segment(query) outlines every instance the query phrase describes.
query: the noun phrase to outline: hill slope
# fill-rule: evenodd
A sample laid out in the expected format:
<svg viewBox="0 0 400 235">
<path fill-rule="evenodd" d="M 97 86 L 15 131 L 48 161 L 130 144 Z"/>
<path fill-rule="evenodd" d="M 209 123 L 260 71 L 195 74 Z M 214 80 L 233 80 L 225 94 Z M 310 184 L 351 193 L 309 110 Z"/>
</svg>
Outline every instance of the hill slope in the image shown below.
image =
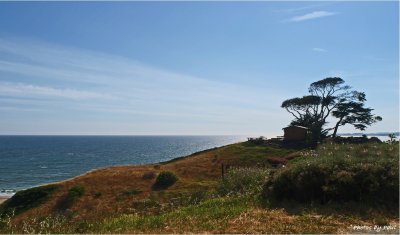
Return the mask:
<svg viewBox="0 0 400 235">
<path fill-rule="evenodd" d="M 1 206 L 0 211 L 5 212 L 13 210 L 18 213 L 12 218 L 4 217 L 0 222 L 0 232 L 9 233 L 183 233 L 195 232 L 200 233 L 337 233 L 376 232 L 374 225 L 382 232 L 392 233 L 398 230 L 398 208 L 383 207 L 357 202 L 301 203 L 294 201 L 283 201 L 275 202 L 261 196 L 265 190 L 266 182 L 283 179 L 297 189 L 315 183 L 311 181 L 297 181 L 304 175 L 302 171 L 311 173 L 323 169 L 332 169 L 342 175 L 347 171 L 352 176 L 351 170 L 358 170 L 357 166 L 368 174 L 370 168 L 365 168 L 364 164 L 382 166 L 398 171 L 398 145 L 377 144 L 355 145 L 323 145 L 316 151 L 298 151 L 290 149 L 272 147 L 245 142 L 199 152 L 186 157 L 178 158 L 164 163 L 113 167 L 94 170 L 82 175 L 65 181 L 20 192 Z M 157 175 L 163 171 L 173 171 L 179 180 L 167 189 L 160 190 L 153 187 Z M 222 166 L 224 166 L 224 180 L 221 180 L 222 174 Z M 287 166 L 275 168 L 283 164 Z"/>
</svg>

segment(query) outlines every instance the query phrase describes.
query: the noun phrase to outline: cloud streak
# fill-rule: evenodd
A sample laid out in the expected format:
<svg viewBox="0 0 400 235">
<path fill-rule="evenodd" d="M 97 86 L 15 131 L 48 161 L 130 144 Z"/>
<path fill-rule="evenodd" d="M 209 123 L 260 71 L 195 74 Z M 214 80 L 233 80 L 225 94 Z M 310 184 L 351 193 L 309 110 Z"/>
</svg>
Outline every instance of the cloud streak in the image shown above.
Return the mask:
<svg viewBox="0 0 400 235">
<path fill-rule="evenodd" d="M 337 14 L 336 12 L 322 11 L 315 11 L 313 12 L 298 16 L 295 16 L 291 18 L 284 20 L 284 22 L 298 22 L 312 20 L 325 17 L 332 16 Z"/>
<path fill-rule="evenodd" d="M 327 52 L 327 50 L 322 48 L 315 47 L 311 49 L 316 52 L 322 52 L 320 53 Z"/>
<path fill-rule="evenodd" d="M 51 87 L 33 85 L 29 84 L 18 83 L 0 82 L 0 93 L 2 96 L 21 97 L 34 97 L 63 98 L 72 99 L 76 100 L 85 99 L 112 99 L 113 97 L 111 96 L 94 92 L 86 91 L 71 89 L 59 89 Z"/>
<path fill-rule="evenodd" d="M 5 107 L 3 114 L 18 112 L 19 118 L 24 110 L 36 110 L 35 115 L 43 110 L 43 116 L 39 119 L 48 122 L 62 122 L 61 119 L 76 119 L 80 121 L 73 128 L 81 128 L 90 129 L 93 121 L 81 122 L 92 119 L 107 121 L 110 126 L 114 123 L 131 122 L 129 129 L 123 131 L 138 134 L 146 134 L 142 126 L 152 123 L 162 126 L 164 131 L 149 129 L 147 133 L 184 133 L 190 130 L 177 128 L 172 131 L 170 123 L 182 123 L 182 128 L 190 126 L 208 126 L 212 130 L 222 123 L 229 123 L 238 127 L 230 126 L 229 131 L 237 130 L 248 123 L 258 123 L 277 111 L 266 106 L 264 101 L 278 102 L 272 106 L 279 110 L 279 101 L 283 99 L 286 95 L 271 88 L 255 87 L 205 79 L 162 69 L 127 58 L 101 53 L 28 40 L 0 38 L 0 106 Z M 49 119 L 49 117 L 58 115 L 60 119 Z"/>
<path fill-rule="evenodd" d="M 307 10 L 315 8 L 324 7 L 328 5 L 332 5 L 334 3 L 328 3 L 324 2 L 326 3 L 321 3 L 317 4 L 307 5 L 300 7 L 294 8 L 290 8 L 278 10 L 275 10 L 275 12 L 291 13 L 301 11 Z"/>
</svg>

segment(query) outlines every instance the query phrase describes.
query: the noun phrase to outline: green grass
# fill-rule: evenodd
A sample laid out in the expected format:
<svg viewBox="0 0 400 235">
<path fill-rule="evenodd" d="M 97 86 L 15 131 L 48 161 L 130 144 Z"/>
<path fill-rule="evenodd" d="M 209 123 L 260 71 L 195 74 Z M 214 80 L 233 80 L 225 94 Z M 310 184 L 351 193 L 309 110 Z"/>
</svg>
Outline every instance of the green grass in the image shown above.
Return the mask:
<svg viewBox="0 0 400 235">
<path fill-rule="evenodd" d="M 106 220 L 100 224 L 95 226 L 93 232 L 100 233 L 126 232 L 133 233 L 140 233 L 144 232 L 149 233 L 153 232 L 154 233 L 165 231 L 166 227 L 174 228 L 172 232 L 179 232 L 212 231 L 222 231 L 227 225 L 227 219 L 237 216 L 241 213 L 248 209 L 250 205 L 255 202 L 249 197 L 238 197 L 236 198 L 221 198 L 211 199 L 196 205 L 189 206 L 158 215 L 141 216 L 133 215 L 127 215 L 116 218 Z"/>
<path fill-rule="evenodd" d="M 291 149 L 277 148 L 266 146 L 256 145 L 247 141 L 242 143 L 228 146 L 222 148 L 217 151 L 220 156 L 228 156 L 235 160 L 235 164 L 239 166 L 249 166 L 259 164 L 268 164 L 266 160 L 267 157 L 283 157 L 295 151 Z"/>
<path fill-rule="evenodd" d="M 228 171 L 223 180 L 220 180 L 216 187 L 216 191 L 219 195 L 223 196 L 230 195 L 240 195 L 257 194 L 261 192 L 264 183 L 271 174 L 271 170 L 267 168 L 249 167 L 244 167 L 240 168 L 232 168 Z"/>
</svg>

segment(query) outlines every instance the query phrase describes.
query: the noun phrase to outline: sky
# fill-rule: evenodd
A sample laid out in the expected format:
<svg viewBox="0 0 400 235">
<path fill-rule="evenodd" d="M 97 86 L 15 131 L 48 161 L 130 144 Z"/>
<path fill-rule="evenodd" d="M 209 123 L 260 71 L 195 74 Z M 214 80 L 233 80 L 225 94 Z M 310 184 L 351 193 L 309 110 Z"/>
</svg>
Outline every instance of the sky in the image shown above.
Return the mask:
<svg viewBox="0 0 400 235">
<path fill-rule="evenodd" d="M 366 93 L 366 106 L 373 108 L 375 114 L 382 116 L 382 121 L 368 128 L 367 132 L 391 132 L 399 130 L 399 2 L 130 2 L 0 2 L 0 134 L 11 135 L 238 135 L 261 135 L 270 137 L 283 134 L 282 128 L 288 125 L 293 117 L 279 106 L 286 99 L 306 95 L 309 84 L 329 76 L 339 76 L 355 89 Z M 344 126 L 338 132 L 358 132 L 350 126 Z"/>
</svg>

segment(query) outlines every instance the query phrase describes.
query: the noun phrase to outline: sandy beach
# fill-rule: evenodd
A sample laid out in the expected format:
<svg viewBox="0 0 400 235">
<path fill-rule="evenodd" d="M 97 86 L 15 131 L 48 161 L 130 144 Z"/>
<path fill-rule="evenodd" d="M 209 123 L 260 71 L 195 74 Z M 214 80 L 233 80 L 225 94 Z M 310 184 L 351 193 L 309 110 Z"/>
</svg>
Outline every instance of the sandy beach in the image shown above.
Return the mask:
<svg viewBox="0 0 400 235">
<path fill-rule="evenodd" d="M 12 196 L 0 196 L 0 204 L 1 204 L 9 198 Z"/>
</svg>

